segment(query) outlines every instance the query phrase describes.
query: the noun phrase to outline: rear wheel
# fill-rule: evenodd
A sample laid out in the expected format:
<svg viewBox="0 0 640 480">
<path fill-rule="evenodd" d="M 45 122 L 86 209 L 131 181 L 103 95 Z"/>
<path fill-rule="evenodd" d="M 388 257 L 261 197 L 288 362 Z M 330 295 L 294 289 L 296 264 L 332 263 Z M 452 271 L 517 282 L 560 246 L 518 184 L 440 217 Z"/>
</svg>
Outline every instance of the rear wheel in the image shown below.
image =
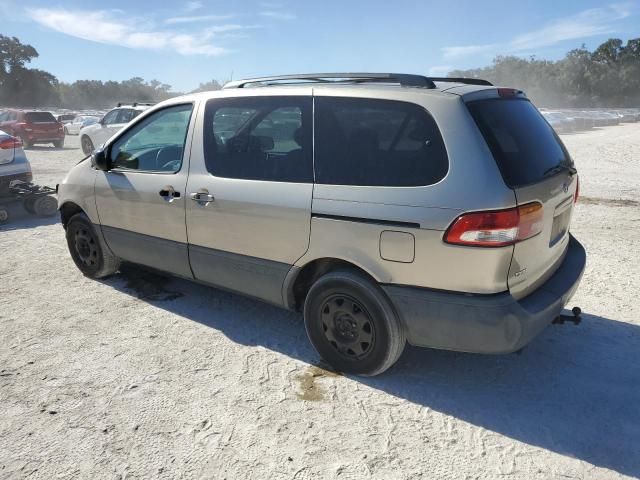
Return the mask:
<svg viewBox="0 0 640 480">
<path fill-rule="evenodd" d="M 87 137 L 86 135 L 82 137 L 81 142 L 82 149 L 85 155 L 89 155 L 93 152 L 94 148 L 94 146 L 91 140 L 88 136 Z"/>
<path fill-rule="evenodd" d="M 9 217 L 9 212 L 5 209 L 4 208 L 0 208 L 0 225 L 7 223 L 8 223 L 10 216 Z"/>
<path fill-rule="evenodd" d="M 79 269 L 85 276 L 96 279 L 105 277 L 113 274 L 118 270 L 120 263 L 120 259 L 112 254 L 107 247 L 103 245 L 88 217 L 83 213 L 78 213 L 72 217 L 67 225 L 66 236 L 68 247 L 72 258 Z"/>
<path fill-rule="evenodd" d="M 337 370 L 342 372 L 370 376 L 382 373 L 394 364 L 400 356 L 406 343 L 404 330 L 390 302 L 379 286 L 358 272 L 340 271 L 326 274 L 313 284 L 306 298 L 304 309 L 305 326 L 311 342 L 324 360 Z"/>
<path fill-rule="evenodd" d="M 64 146 L 64 139 L 61 140 L 52 142 L 54 143 L 55 148 L 63 148 Z"/>
</svg>

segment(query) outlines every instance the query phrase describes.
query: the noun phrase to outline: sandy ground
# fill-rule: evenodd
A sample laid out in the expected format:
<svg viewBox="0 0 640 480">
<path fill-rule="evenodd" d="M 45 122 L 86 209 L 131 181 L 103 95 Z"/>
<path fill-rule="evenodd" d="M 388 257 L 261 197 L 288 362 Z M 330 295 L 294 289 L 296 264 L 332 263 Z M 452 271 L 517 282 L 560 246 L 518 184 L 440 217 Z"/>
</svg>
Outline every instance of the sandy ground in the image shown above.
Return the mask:
<svg viewBox="0 0 640 480">
<path fill-rule="evenodd" d="M 520 355 L 485 356 L 408 348 L 397 365 L 381 377 L 366 379 L 336 375 L 321 368 L 317 356 L 308 343 L 300 316 L 221 291 L 130 269 L 102 282 L 87 280 L 77 271 L 67 253 L 62 229 L 56 220 L 25 218 L 0 228 L 0 478 L 70 478 L 369 479 L 464 478 L 555 479 L 603 479 L 640 476 L 640 311 L 636 297 L 640 289 L 638 252 L 640 223 L 640 124 L 629 124 L 563 137 L 580 170 L 583 199 L 578 205 L 572 229 L 588 250 L 589 262 L 582 284 L 572 303 L 585 311 L 583 325 L 551 326 Z M 69 137 L 67 150 L 35 149 L 28 152 L 37 181 L 54 185 L 81 156 L 76 137 Z"/>
</svg>

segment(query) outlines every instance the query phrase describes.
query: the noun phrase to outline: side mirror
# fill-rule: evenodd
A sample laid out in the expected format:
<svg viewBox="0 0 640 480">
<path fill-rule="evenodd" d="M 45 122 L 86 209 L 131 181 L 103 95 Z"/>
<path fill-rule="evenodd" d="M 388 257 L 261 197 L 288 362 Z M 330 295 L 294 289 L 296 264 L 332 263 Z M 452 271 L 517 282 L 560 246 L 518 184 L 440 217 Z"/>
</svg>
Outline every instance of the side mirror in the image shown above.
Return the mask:
<svg viewBox="0 0 640 480">
<path fill-rule="evenodd" d="M 111 163 L 109 157 L 104 149 L 100 148 L 100 149 L 93 151 L 91 161 L 93 167 L 103 171 L 107 171 L 111 169 Z"/>
</svg>

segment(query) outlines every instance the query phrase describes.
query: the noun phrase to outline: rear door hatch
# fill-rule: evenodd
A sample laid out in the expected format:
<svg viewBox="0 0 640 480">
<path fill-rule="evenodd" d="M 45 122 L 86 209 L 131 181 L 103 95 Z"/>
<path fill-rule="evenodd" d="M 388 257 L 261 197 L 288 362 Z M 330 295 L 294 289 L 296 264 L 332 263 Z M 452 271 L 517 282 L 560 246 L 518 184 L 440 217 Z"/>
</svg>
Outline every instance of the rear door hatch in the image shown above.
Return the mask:
<svg viewBox="0 0 640 480">
<path fill-rule="evenodd" d="M 31 129 L 34 137 L 44 139 L 55 138 L 58 136 L 58 132 L 61 125 L 50 112 L 29 112 L 25 114 L 26 122 Z"/>
<path fill-rule="evenodd" d="M 572 160 L 558 136 L 531 102 L 518 91 L 507 89 L 497 89 L 498 95 L 467 102 L 468 107 L 494 157 L 506 184 L 514 190 L 518 206 L 540 204 L 542 208 L 541 226 L 539 234 L 515 244 L 513 256 L 508 275 L 508 287 L 514 298 L 523 298 L 547 280 L 557 269 L 564 259 L 569 241 L 569 227 L 578 185 L 578 177 Z"/>
</svg>

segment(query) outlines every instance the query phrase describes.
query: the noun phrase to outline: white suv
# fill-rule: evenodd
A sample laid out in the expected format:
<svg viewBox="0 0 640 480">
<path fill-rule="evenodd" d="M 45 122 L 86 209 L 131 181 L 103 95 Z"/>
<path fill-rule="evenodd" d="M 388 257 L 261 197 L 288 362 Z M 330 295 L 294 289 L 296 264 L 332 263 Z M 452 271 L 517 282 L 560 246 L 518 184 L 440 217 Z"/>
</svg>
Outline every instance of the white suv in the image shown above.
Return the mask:
<svg viewBox="0 0 640 480">
<path fill-rule="evenodd" d="M 101 146 L 110 138 L 119 131 L 138 115 L 152 105 L 151 103 L 141 103 L 125 104 L 119 103 L 117 107 L 110 111 L 97 123 L 82 128 L 79 133 L 83 152 L 87 155 L 91 154 L 96 146 Z"/>
</svg>

